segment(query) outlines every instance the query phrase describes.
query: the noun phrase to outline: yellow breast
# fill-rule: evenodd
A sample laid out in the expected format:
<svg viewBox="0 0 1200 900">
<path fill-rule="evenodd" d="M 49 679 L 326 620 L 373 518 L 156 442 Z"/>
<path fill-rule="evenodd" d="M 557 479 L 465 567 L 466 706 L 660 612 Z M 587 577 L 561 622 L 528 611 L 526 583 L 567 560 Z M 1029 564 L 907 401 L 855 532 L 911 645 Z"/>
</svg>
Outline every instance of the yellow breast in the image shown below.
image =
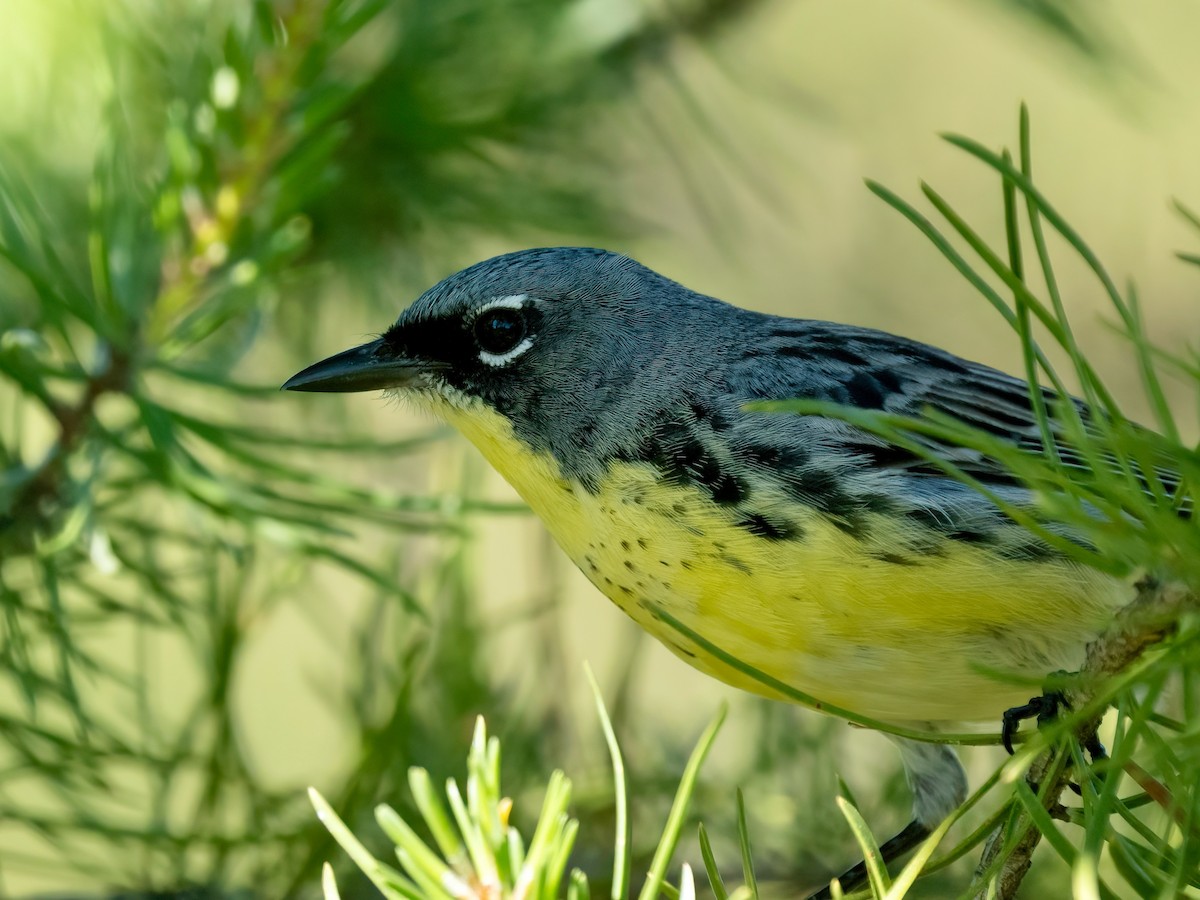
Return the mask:
<svg viewBox="0 0 1200 900">
<path fill-rule="evenodd" d="M 1084 647 L 1115 608 L 1128 600 L 1128 588 L 1116 580 L 1062 560 L 1036 562 L 1003 560 L 980 548 L 950 541 L 917 564 L 897 564 L 864 552 L 861 542 L 785 496 L 763 495 L 761 513 L 779 512 L 798 525 L 797 534 L 779 541 L 735 525 L 735 516 L 692 487 L 667 484 L 649 464 L 616 463 L 593 490 L 565 478 L 552 456 L 534 451 L 516 437 L 506 419 L 478 402 L 460 406 L 438 403 L 434 410 L 462 431 L 528 503 L 572 560 L 599 589 L 644 628 L 695 667 L 740 688 L 770 696 L 775 694 L 758 680 L 726 665 L 662 619 L 664 612 L 725 652 L 767 675 L 822 700 L 874 718 L 896 722 L 951 722 L 993 718 L 1033 693 L 1031 683 L 1056 670 L 1078 668 Z M 876 515 L 871 527 L 878 536 L 901 526 Z M 998 672 L 1025 678 L 1023 685 L 997 677 Z"/>
</svg>

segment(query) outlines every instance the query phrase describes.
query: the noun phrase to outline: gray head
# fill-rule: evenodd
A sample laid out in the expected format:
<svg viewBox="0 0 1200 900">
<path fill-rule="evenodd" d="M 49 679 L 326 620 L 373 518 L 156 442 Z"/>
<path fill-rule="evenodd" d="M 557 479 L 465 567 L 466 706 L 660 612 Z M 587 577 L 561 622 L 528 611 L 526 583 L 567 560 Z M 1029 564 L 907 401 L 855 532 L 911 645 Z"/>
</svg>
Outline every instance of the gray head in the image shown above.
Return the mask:
<svg viewBox="0 0 1200 900">
<path fill-rule="evenodd" d="M 484 261 L 448 277 L 418 298 L 380 339 L 316 364 L 293 377 L 284 387 L 291 390 L 350 391 L 390 388 L 438 396 L 460 405 L 478 401 L 507 417 L 525 441 L 563 457 L 584 443 L 592 450 L 612 451 L 644 416 L 669 405 L 672 393 L 719 370 L 721 336 L 746 312 L 691 291 L 622 255 L 591 248 L 551 248 L 522 251 Z"/>
</svg>

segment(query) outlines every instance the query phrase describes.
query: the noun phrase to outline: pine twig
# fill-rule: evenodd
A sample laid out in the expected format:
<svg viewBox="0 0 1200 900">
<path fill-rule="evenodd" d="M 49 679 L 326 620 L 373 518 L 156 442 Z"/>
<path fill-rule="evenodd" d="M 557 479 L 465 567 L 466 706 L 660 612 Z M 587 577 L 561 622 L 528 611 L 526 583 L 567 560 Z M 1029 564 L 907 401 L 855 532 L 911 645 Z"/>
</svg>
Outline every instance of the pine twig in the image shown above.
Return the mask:
<svg viewBox="0 0 1200 900">
<path fill-rule="evenodd" d="M 58 436 L 42 465 L 17 493 L 6 521 L 0 516 L 0 533 L 7 526 L 14 528 L 17 550 L 26 550 L 32 546 L 33 537 L 58 511 L 66 486 L 66 469 L 68 457 L 85 441 L 91 427 L 97 402 L 104 394 L 127 391 L 132 374 L 132 363 L 128 353 L 110 347 L 108 361 L 87 379 L 82 396 L 76 404 L 56 406 L 52 411 L 58 430 Z"/>
<path fill-rule="evenodd" d="M 1146 651 L 1168 636 L 1184 612 L 1200 610 L 1200 598 L 1184 583 L 1172 581 L 1164 583 L 1148 575 L 1137 582 L 1135 599 L 1118 614 L 1113 624 L 1104 635 L 1089 645 L 1079 681 L 1082 687 L 1065 691 L 1067 703 L 1075 710 L 1090 706 L 1096 695 L 1095 686 L 1125 669 Z M 1019 835 L 1014 844 L 1008 841 L 1010 831 L 1006 823 L 1000 824 L 988 839 L 976 873 L 976 880 L 986 878 L 1002 856 L 998 872 L 980 887 L 975 899 L 1013 900 L 1031 865 L 1033 854 L 1043 835 L 1024 812 L 1018 819 L 1015 832 Z M 1043 753 L 1031 766 L 1025 780 L 1040 798 L 1045 809 L 1053 816 L 1061 809 L 1059 799 L 1072 777 L 1068 748 L 1060 745 Z M 1085 719 L 1074 731 L 1083 747 L 1093 742 L 1103 715 L 1103 709 Z"/>
</svg>

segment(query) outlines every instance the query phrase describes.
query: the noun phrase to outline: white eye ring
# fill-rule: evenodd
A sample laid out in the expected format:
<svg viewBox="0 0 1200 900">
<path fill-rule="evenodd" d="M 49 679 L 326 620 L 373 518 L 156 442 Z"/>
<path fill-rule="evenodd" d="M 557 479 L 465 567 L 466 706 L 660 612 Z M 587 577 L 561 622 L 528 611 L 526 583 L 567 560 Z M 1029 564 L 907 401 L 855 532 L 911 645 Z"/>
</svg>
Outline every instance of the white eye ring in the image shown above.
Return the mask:
<svg viewBox="0 0 1200 900">
<path fill-rule="evenodd" d="M 487 351 L 481 350 L 479 354 L 480 360 L 486 364 L 495 367 L 501 367 L 506 365 L 514 359 L 528 350 L 532 345 L 532 339 L 527 337 L 511 350 L 503 354 L 494 354 Z"/>
<path fill-rule="evenodd" d="M 502 354 L 496 354 L 480 349 L 479 356 L 480 361 L 492 367 L 501 367 L 506 365 L 529 349 L 532 345 L 532 338 L 526 337 L 510 350 Z M 472 320 L 492 309 L 503 308 L 520 310 L 531 298 L 526 294 L 502 296 L 489 302 L 480 307 L 473 313 Z"/>
</svg>

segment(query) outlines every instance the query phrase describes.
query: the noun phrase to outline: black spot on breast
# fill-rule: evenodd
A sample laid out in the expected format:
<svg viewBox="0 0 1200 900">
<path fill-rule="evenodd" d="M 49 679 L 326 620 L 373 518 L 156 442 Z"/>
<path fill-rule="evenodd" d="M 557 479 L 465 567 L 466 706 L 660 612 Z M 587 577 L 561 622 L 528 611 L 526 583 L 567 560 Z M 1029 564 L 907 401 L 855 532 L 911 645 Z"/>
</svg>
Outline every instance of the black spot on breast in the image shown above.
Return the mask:
<svg viewBox="0 0 1200 900">
<path fill-rule="evenodd" d="M 623 550 L 627 552 L 631 551 L 631 545 L 627 540 L 622 540 L 620 543 Z"/>
<path fill-rule="evenodd" d="M 634 564 L 630 560 L 625 560 L 624 563 L 625 568 L 631 572 L 636 572 L 637 570 Z"/>
<path fill-rule="evenodd" d="M 872 553 L 872 557 L 878 561 L 889 564 L 908 567 L 920 565 L 920 563 L 912 558 L 889 552 Z"/>
<path fill-rule="evenodd" d="M 638 546 L 643 550 L 648 549 L 648 542 L 643 538 L 638 538 L 637 541 Z"/>
<path fill-rule="evenodd" d="M 751 514 L 737 521 L 737 526 L 745 529 L 754 535 L 772 540 L 781 540 L 796 539 L 803 536 L 803 532 L 799 525 L 776 518 L 770 519 L 761 514 Z"/>
<path fill-rule="evenodd" d="M 741 559 L 727 552 L 722 552 L 718 554 L 718 559 L 722 562 L 746 575 L 752 575 L 750 567 Z"/>
</svg>

